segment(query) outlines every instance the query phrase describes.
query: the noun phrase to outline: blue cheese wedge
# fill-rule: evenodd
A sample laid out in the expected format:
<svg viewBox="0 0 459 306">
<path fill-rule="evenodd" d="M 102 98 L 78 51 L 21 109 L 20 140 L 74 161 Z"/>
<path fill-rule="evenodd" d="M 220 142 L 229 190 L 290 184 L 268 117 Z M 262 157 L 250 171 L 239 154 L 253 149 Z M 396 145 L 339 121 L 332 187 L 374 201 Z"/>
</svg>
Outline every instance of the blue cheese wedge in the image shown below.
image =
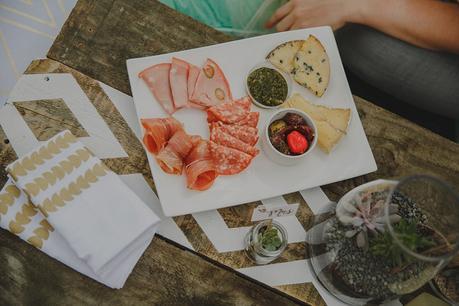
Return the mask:
<svg viewBox="0 0 459 306">
<path fill-rule="evenodd" d="M 293 41 L 289 41 L 278 46 L 269 53 L 266 58 L 269 62 L 279 69 L 287 73 L 291 73 L 294 69 L 294 65 L 293 61 L 296 54 L 298 52 L 305 41 L 303 40 L 295 40 Z"/>
<path fill-rule="evenodd" d="M 291 72 L 295 81 L 301 85 L 307 88 L 317 96 L 321 97 L 326 90 L 329 82 L 330 74 L 330 68 L 329 59 L 324 47 L 316 37 L 311 34 L 305 42 L 302 45 L 294 57 L 293 64 L 294 68 L 292 72 Z"/>
</svg>

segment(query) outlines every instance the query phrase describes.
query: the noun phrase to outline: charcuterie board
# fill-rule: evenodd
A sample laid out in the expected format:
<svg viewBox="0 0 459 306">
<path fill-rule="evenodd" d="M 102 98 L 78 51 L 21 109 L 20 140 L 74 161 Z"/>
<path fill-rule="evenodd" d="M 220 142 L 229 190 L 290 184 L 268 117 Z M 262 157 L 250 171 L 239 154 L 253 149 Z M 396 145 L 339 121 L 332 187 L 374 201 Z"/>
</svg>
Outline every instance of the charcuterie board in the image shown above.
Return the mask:
<svg viewBox="0 0 459 306">
<path fill-rule="evenodd" d="M 247 75 L 255 66 L 264 61 L 269 52 L 277 46 L 289 41 L 306 39 L 311 34 L 320 41 L 327 52 L 330 64 L 330 77 L 328 87 L 320 98 L 304 87 L 292 82 L 291 93 L 298 93 L 312 103 L 330 108 L 350 108 L 351 118 L 344 136 L 332 151 L 327 153 L 316 147 L 304 158 L 293 166 L 276 163 L 263 152 L 261 139 L 269 119 L 276 110 L 251 105 L 251 112 L 259 112 L 258 131 L 260 139 L 256 147 L 261 152 L 253 159 L 248 167 L 236 175 L 221 175 L 209 189 L 200 191 L 187 188 L 186 175 L 171 175 L 164 172 L 157 162 L 154 154 L 147 154 L 160 201 L 165 215 L 174 216 L 227 207 L 272 197 L 339 181 L 375 171 L 377 167 L 356 109 L 347 81 L 333 34 L 328 26 L 273 34 L 200 48 L 166 54 L 128 60 L 127 64 L 132 92 L 139 121 L 145 118 L 165 118 L 169 115 L 152 93 L 146 83 L 139 77 L 139 73 L 154 65 L 170 62 L 173 57 L 181 59 L 198 66 L 202 66 L 208 58 L 214 60 L 224 73 L 231 89 L 234 100 L 247 96 L 246 81 Z M 196 108 L 182 108 L 171 115 L 182 124 L 186 133 L 192 135 L 199 135 L 204 139 L 209 139 L 208 116 L 204 110 Z"/>
</svg>

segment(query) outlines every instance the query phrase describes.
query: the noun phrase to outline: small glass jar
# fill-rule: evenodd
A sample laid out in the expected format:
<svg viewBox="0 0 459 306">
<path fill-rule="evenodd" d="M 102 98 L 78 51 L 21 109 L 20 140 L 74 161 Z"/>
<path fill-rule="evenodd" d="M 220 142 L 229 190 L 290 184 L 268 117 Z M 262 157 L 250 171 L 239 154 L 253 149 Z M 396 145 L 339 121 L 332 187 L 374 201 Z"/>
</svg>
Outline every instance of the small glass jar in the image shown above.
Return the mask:
<svg viewBox="0 0 459 306">
<path fill-rule="evenodd" d="M 278 258 L 282 253 L 285 249 L 288 243 L 288 238 L 286 229 L 278 222 L 273 220 L 266 220 L 260 222 L 253 227 L 247 234 L 245 240 L 246 246 L 245 250 L 249 258 L 259 265 L 267 264 Z M 281 241 L 280 246 L 274 251 L 265 249 L 260 239 L 262 234 L 269 226 L 277 230 L 277 234 Z"/>
</svg>

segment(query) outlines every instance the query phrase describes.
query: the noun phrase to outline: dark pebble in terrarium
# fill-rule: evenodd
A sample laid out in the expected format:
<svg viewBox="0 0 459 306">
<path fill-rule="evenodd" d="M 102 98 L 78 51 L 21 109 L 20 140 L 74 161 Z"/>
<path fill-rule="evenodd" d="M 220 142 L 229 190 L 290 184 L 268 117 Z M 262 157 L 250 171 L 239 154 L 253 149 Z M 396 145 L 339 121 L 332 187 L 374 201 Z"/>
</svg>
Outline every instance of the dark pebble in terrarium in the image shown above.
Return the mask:
<svg viewBox="0 0 459 306">
<path fill-rule="evenodd" d="M 386 259 L 379 256 L 375 256 L 370 252 L 358 247 L 355 241 L 355 235 L 352 239 L 345 238 L 345 232 L 352 229 L 352 227 L 343 225 L 336 219 L 331 220 L 326 230 L 327 244 L 326 249 L 335 253 L 335 259 L 333 263 L 334 274 L 339 276 L 336 282 L 342 282 L 353 291 L 350 295 L 358 294 L 383 300 L 395 295 L 388 288 L 388 284 L 401 282 L 408 279 L 419 272 L 422 267 L 422 263 L 416 262 L 399 272 L 394 273 L 391 265 Z M 392 199 L 392 203 L 399 205 L 399 213 L 402 217 L 410 220 L 417 219 L 425 222 L 426 218 L 417 206 L 416 203 L 400 193 L 395 193 Z M 382 198 L 387 197 L 387 193 L 373 194 L 373 196 Z M 343 284 L 339 285 L 336 286 L 343 287 Z"/>
</svg>

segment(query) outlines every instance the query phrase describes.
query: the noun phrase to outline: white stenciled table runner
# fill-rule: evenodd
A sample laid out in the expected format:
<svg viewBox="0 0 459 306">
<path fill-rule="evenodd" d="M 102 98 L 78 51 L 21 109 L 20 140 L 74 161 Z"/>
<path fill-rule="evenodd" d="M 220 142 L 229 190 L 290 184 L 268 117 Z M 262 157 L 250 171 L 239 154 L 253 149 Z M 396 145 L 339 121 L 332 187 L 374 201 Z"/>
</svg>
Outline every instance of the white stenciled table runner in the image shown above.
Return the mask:
<svg viewBox="0 0 459 306">
<path fill-rule="evenodd" d="M 261 201 L 267 207 L 291 204 L 300 204 L 299 211 L 304 211 L 296 215 L 276 219 L 287 228 L 289 240 L 288 255 L 280 261 L 263 266 L 257 266 L 249 262 L 244 253 L 244 238 L 251 226 L 251 212 L 247 207 L 256 207 L 257 203 L 220 210 L 214 210 L 176 218 L 165 218 L 162 213 L 158 199 L 142 173 L 120 174 L 122 180 L 163 219 L 157 233 L 186 247 L 223 263 L 250 277 L 317 305 L 325 303 L 329 305 L 338 305 L 342 304 L 322 288 L 309 269 L 305 249 L 307 231 L 312 221 L 312 216 L 330 201 L 320 188 L 301 191 L 298 195 L 285 195 Z M 105 103 L 112 104 L 135 134 L 140 139 L 140 132 L 132 98 L 112 88 L 77 73 L 27 74 L 21 77 L 11 94 L 6 106 L 0 109 L 0 125 L 18 157 L 22 156 L 40 143 L 33 129 L 37 128 L 19 110 L 18 104 L 24 107 L 24 103 L 56 103 L 57 99 L 73 117 L 84 132 L 78 138 L 101 159 L 121 159 L 130 156 L 94 105 L 101 102 L 89 98 L 88 87 L 80 85 L 86 82 L 91 83 L 91 88 L 99 91 L 98 100 L 102 95 Z M 245 222 L 228 222 L 239 217 Z M 305 218 L 304 210 L 308 212 L 309 217 Z M 311 297 L 304 296 L 306 289 Z"/>
</svg>

